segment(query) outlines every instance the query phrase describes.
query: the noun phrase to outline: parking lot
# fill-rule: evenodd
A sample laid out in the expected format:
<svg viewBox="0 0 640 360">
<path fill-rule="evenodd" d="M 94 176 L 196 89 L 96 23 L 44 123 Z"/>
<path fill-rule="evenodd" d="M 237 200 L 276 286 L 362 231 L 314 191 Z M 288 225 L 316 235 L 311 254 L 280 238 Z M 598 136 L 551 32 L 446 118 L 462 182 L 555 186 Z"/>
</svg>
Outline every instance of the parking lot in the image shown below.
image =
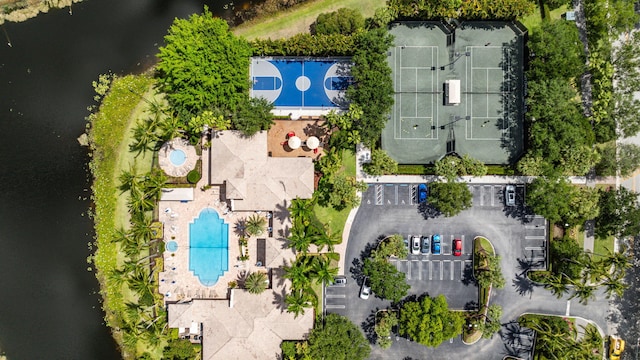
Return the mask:
<svg viewBox="0 0 640 360">
<path fill-rule="evenodd" d="M 363 194 L 362 202 L 351 228 L 345 259 L 348 284 L 342 287 L 331 286 L 326 288 L 324 299 L 326 311 L 346 316 L 356 323 L 366 327 L 375 311 L 389 307 L 390 303 L 373 295 L 367 300 L 359 299 L 359 292 L 363 277 L 361 272 L 363 260 L 367 253 L 366 249 L 376 245 L 379 239 L 392 234 L 401 234 L 406 240 L 409 235 L 430 236 L 438 233 L 441 237 L 441 254 L 409 254 L 407 259 L 391 259 L 397 269 L 405 274 L 407 282 L 411 287 L 408 295 L 444 295 L 452 309 L 470 309 L 477 306 L 478 294 L 472 274 L 472 257 L 473 239 L 477 236 L 483 236 L 490 240 L 501 259 L 502 271 L 508 286 L 512 286 L 517 275 L 522 273 L 522 262 L 541 267 L 546 265 L 546 238 L 548 231 L 545 219 L 528 213 L 524 205 L 525 191 L 524 185 L 515 184 L 515 206 L 506 206 L 504 196 L 506 184 L 468 184 L 473 197 L 472 207 L 451 218 L 429 214 L 425 204 L 418 204 L 418 184 L 406 183 L 391 184 L 371 184 Z M 399 355 L 405 356 L 413 354 L 419 358 L 426 356 L 426 347 L 402 340 L 403 346 Z M 427 352 L 437 358 L 458 347 L 466 347 L 457 338 L 452 343 Z M 462 255 L 457 257 L 452 254 L 452 243 L 455 238 L 462 240 Z"/>
</svg>

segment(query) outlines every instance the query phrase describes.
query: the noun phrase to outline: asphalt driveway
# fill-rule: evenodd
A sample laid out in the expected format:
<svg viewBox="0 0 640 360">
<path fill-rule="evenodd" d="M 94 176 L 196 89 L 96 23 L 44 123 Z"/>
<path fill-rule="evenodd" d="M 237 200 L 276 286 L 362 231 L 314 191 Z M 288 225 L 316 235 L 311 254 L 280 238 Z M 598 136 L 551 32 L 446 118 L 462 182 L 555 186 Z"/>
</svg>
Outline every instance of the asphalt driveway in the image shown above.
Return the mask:
<svg viewBox="0 0 640 360">
<path fill-rule="evenodd" d="M 545 265 L 547 224 L 543 218 L 527 213 L 523 205 L 524 187 L 518 185 L 516 189 L 517 207 L 504 206 L 503 191 L 505 185 L 481 184 L 469 184 L 473 197 L 473 207 L 452 218 L 435 217 L 423 206 L 416 204 L 415 189 L 418 184 L 371 184 L 363 196 L 362 203 L 351 228 L 346 254 L 348 284 L 341 291 L 341 296 L 328 302 L 341 304 L 325 310 L 346 316 L 361 326 L 366 335 L 373 341 L 373 321 L 376 311 L 389 307 L 391 302 L 371 296 L 367 301 L 358 297 L 362 278 L 361 269 L 362 259 L 380 239 L 390 234 L 413 235 L 427 235 L 440 234 L 443 239 L 443 255 L 409 255 L 408 259 L 394 261 L 396 267 L 407 275 L 410 296 L 427 293 L 431 296 L 445 294 L 452 308 L 462 309 L 477 301 L 477 289 L 464 270 L 471 258 L 472 238 L 481 235 L 489 239 L 502 259 L 501 263 L 506 282 L 506 288 L 492 292 L 491 302 L 502 305 L 504 314 L 502 331 L 489 340 L 481 340 L 472 346 L 464 345 L 459 337 L 434 349 L 429 348 L 398 337 L 390 349 L 382 350 L 376 346 L 372 347 L 371 359 L 411 359 L 463 357 L 468 360 L 477 359 L 501 359 L 507 354 L 525 354 L 527 350 L 513 344 L 513 325 L 518 315 L 527 312 L 538 312 L 562 315 L 575 315 L 593 319 L 605 329 L 608 304 L 601 292 L 587 307 L 567 298 L 557 299 L 546 290 L 531 284 L 524 276 L 525 269 Z M 452 238 L 463 238 L 463 254 L 458 258 L 450 254 Z"/>
</svg>

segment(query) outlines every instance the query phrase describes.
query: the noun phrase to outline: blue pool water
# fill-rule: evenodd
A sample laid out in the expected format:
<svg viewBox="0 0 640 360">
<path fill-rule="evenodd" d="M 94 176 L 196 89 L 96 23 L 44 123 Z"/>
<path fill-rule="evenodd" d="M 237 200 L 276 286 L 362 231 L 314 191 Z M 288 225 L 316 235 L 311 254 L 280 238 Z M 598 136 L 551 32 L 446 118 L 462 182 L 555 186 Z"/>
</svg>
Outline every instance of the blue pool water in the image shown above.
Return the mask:
<svg viewBox="0 0 640 360">
<path fill-rule="evenodd" d="M 175 149 L 170 152 L 169 157 L 169 158 L 171 162 L 174 166 L 179 166 L 183 164 L 186 160 L 186 155 L 183 150 L 177 149 Z"/>
<path fill-rule="evenodd" d="M 177 242 L 173 241 L 169 241 L 166 245 L 166 250 L 173 252 L 177 251 L 178 247 L 178 246 Z"/>
<path fill-rule="evenodd" d="M 228 231 L 229 225 L 224 223 L 215 210 L 205 207 L 189 226 L 189 270 L 193 271 L 203 285 L 208 286 L 212 286 L 216 284 L 219 277 L 223 275 L 228 269 Z"/>
</svg>

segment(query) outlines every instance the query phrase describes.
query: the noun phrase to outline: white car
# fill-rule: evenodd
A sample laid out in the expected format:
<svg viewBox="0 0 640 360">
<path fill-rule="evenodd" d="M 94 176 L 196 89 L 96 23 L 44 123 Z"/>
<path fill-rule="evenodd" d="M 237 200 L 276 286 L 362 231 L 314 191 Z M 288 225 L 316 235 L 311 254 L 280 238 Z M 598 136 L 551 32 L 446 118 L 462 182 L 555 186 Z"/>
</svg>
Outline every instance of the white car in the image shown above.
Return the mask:
<svg viewBox="0 0 640 360">
<path fill-rule="evenodd" d="M 371 289 L 368 283 L 368 278 L 365 277 L 365 278 L 362 285 L 359 296 L 360 298 L 365 300 L 368 299 L 371 293 Z"/>
<path fill-rule="evenodd" d="M 411 242 L 412 246 L 411 251 L 412 254 L 417 255 L 420 253 L 421 243 L 421 241 L 420 236 L 414 235 L 412 238 Z"/>
</svg>

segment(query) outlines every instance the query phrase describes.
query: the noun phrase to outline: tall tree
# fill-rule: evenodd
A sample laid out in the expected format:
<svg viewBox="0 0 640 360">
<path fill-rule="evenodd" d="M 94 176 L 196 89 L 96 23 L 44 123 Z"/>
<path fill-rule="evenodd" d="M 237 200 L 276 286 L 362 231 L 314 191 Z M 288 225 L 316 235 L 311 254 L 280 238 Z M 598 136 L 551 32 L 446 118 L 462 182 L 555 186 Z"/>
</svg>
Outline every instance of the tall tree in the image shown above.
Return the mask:
<svg viewBox="0 0 640 360">
<path fill-rule="evenodd" d="M 328 13 L 323 13 L 318 16 L 315 22 L 312 26 L 313 32 L 316 34 L 325 34 L 325 35 L 338 33 L 339 34 L 349 35 L 363 29 L 364 27 L 364 18 L 358 10 L 347 8 L 341 8 L 336 11 Z"/>
<path fill-rule="evenodd" d="M 384 299 L 388 299 L 394 302 L 397 302 L 407 295 L 410 285 L 406 284 L 405 274 L 397 270 L 397 268 L 386 260 L 377 260 L 370 258 L 365 258 L 363 266 L 363 271 L 364 275 L 368 276 L 372 291 L 377 296 Z"/>
<path fill-rule="evenodd" d="M 416 301 L 407 301 L 403 303 L 400 309 L 400 315 L 398 323 L 400 334 L 406 335 L 411 339 L 423 345 L 433 347 L 437 347 L 444 341 L 452 338 L 462 333 L 462 327 L 464 323 L 464 318 L 461 312 L 449 311 L 446 299 L 443 294 L 433 298 L 425 296 Z"/>
<path fill-rule="evenodd" d="M 394 91 L 391 76 L 391 70 L 387 62 L 386 52 L 392 45 L 393 37 L 387 32 L 386 28 L 374 28 L 357 35 L 355 54 L 352 58 L 353 65 L 350 69 L 354 84 L 347 89 L 346 97 L 350 102 L 360 105 L 364 115 L 353 125 L 353 129 L 357 130 L 362 138 L 362 142 L 372 147 L 378 141 L 387 120 L 386 116 L 392 108 Z"/>
<path fill-rule="evenodd" d="M 249 236 L 260 236 L 264 231 L 267 224 L 266 219 L 262 216 L 258 214 L 253 214 L 246 219 L 245 223 L 246 231 Z"/>
<path fill-rule="evenodd" d="M 600 214 L 595 220 L 595 231 L 598 236 L 602 238 L 612 235 L 621 238 L 629 236 L 633 236 L 640 233 L 640 208 L 638 205 L 636 193 L 621 186 L 619 189 L 604 190 L 600 190 Z"/>
<path fill-rule="evenodd" d="M 309 348 L 310 358 L 315 359 L 354 360 L 363 360 L 369 357 L 370 351 L 369 343 L 357 325 L 353 324 L 348 318 L 335 314 L 328 314 L 324 320 L 324 324 L 318 322 L 316 327 L 312 330 L 308 340 Z"/>
<path fill-rule="evenodd" d="M 187 19 L 175 19 L 165 38 L 165 46 L 159 48 L 159 62 L 156 67 L 158 74 L 158 87 L 164 92 L 171 107 L 187 121 L 193 116 L 205 110 L 215 108 L 227 108 L 233 110 L 248 95 L 249 83 L 249 58 L 251 54 L 251 48 L 247 41 L 232 34 L 226 21 L 214 17 L 206 6 L 202 14 L 195 14 Z"/>
<path fill-rule="evenodd" d="M 296 318 L 300 315 L 304 314 L 305 308 L 309 308 L 313 305 L 311 299 L 307 291 L 295 289 L 285 297 L 285 302 L 287 306 L 287 312 L 293 313 Z"/>
<path fill-rule="evenodd" d="M 398 168 L 398 163 L 392 158 L 382 149 L 377 149 L 372 151 L 371 156 L 371 162 L 363 164 L 363 170 L 370 175 L 375 176 L 385 175 L 392 174 L 396 173 Z"/>
<path fill-rule="evenodd" d="M 471 207 L 472 203 L 472 194 L 465 183 L 447 182 L 449 183 L 432 183 L 430 187 L 430 201 L 433 206 L 446 216 L 449 217 L 457 215 L 462 211 Z"/>
</svg>

